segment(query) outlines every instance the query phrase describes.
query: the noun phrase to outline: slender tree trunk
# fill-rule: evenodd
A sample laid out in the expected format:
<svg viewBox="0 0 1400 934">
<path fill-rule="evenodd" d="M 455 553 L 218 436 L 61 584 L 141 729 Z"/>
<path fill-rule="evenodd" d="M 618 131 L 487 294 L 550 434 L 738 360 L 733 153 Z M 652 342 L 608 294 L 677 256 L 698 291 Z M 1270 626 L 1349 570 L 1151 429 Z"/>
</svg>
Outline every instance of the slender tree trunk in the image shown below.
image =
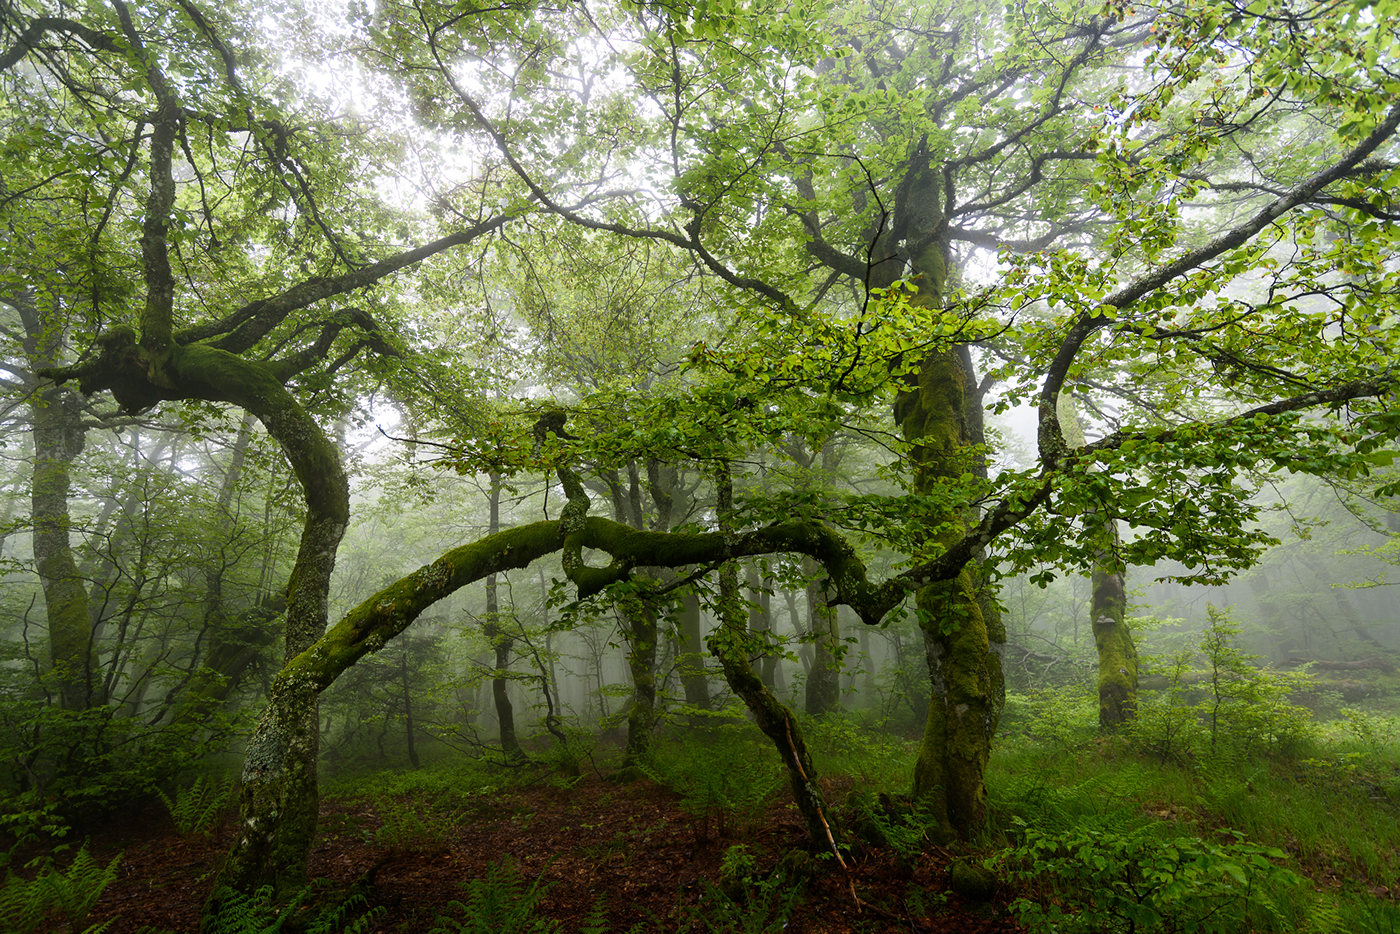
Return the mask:
<svg viewBox="0 0 1400 934">
<path fill-rule="evenodd" d="M 210 634 L 208 647 L 197 670 L 193 672 L 172 717 L 172 724 L 199 723 L 207 719 L 238 686 L 246 670 L 273 638 L 268 631 L 271 620 L 286 608 L 283 600 L 262 601 L 231 618 L 224 599 L 223 580 L 229 562 L 222 560 L 209 564 L 205 571 L 205 602 L 202 621 Z M 242 479 L 246 455 L 252 440 L 254 417 L 245 412 L 235 440 L 217 499 L 218 512 L 225 520 L 225 529 L 232 536 L 236 522 L 233 505 L 236 490 Z M 221 545 L 220 558 L 225 557 Z"/>
<path fill-rule="evenodd" d="M 750 593 L 749 628 L 755 635 L 762 652 L 759 662 L 759 673 L 764 686 L 771 691 L 775 689 L 775 673 L 779 662 L 773 628 L 771 591 L 760 576 L 759 562 L 749 562 L 747 577 L 747 587 Z"/>
<path fill-rule="evenodd" d="M 766 688 L 749 663 L 751 640 L 739 588 L 737 562 L 730 561 L 721 566 L 719 577 L 720 588 L 719 625 L 707 641 L 711 652 L 719 661 L 727 682 L 748 708 L 761 731 L 773 742 L 788 772 L 792 794 L 814 844 L 841 857 L 837 848 L 840 842 L 828 817 L 828 806 L 816 781 L 816 773 L 796 717 Z M 733 488 L 729 469 L 726 463 L 719 474 L 717 509 L 722 530 L 727 530 L 728 519 L 733 509 Z"/>
<path fill-rule="evenodd" d="M 650 758 L 655 717 L 656 686 L 655 671 L 658 626 L 655 613 L 647 603 L 633 593 L 619 599 L 618 605 L 625 621 L 628 649 L 627 661 L 633 685 L 633 698 L 628 714 L 628 732 L 622 765 L 624 769 L 642 764 Z"/>
<path fill-rule="evenodd" d="M 1119 563 L 1121 544 L 1116 521 L 1110 518 L 1100 520 L 1104 546 L 1099 550 L 1091 575 L 1091 593 L 1089 617 L 1098 655 L 1097 687 L 1099 702 L 1099 724 L 1101 730 L 1113 731 L 1133 717 L 1137 708 L 1138 659 L 1134 642 L 1126 621 L 1125 571 Z M 1084 431 L 1070 393 L 1062 392 L 1057 401 L 1057 409 L 1066 443 L 1073 449 L 1085 443 Z M 1090 516 L 1084 521 L 1093 523 L 1098 517 Z"/>
<path fill-rule="evenodd" d="M 508 695 L 509 680 L 503 673 L 508 670 L 514 641 L 511 633 L 502 625 L 499 607 L 497 575 L 491 574 L 485 579 L 485 595 L 486 599 L 484 633 L 495 653 L 495 669 L 498 674 L 492 680 L 492 696 L 499 726 L 499 741 L 506 760 L 517 761 L 527 758 L 518 741 L 513 713 L 513 705 Z M 501 484 L 499 475 L 491 474 L 490 479 L 489 504 L 489 534 L 499 533 L 500 519 L 499 509 Z"/>
<path fill-rule="evenodd" d="M 406 725 L 406 733 L 407 751 L 412 768 L 416 769 L 420 768 L 420 762 L 415 743 L 415 730 L 412 707 L 408 660 L 408 649 L 406 644 L 401 654 L 401 669 L 400 674 Z"/>
<path fill-rule="evenodd" d="M 805 572 L 810 575 L 806 590 L 808 610 L 808 630 L 813 636 L 813 660 L 806 684 L 805 711 L 809 716 L 821 716 L 838 709 L 840 705 L 840 681 L 842 658 L 837 609 L 827 601 L 824 591 L 826 577 L 815 560 L 806 557 L 803 563 Z"/>
<path fill-rule="evenodd" d="M 702 634 L 702 615 L 698 596 L 691 592 L 686 592 L 681 599 L 677 654 L 677 665 L 687 705 L 703 710 L 709 710 L 712 704 L 702 649 L 705 644 Z"/>
<path fill-rule="evenodd" d="M 71 520 L 68 507 L 71 467 L 84 448 L 85 436 L 77 395 L 53 383 L 35 381 L 30 388 L 34 455 L 31 494 L 32 544 L 35 562 L 45 598 L 48 633 L 50 671 L 61 705 L 68 710 L 83 709 L 98 703 L 94 636 L 88 592 L 75 560 L 70 539 Z M 55 313 L 46 309 L 31 295 L 10 297 L 9 302 L 17 309 L 25 329 L 24 344 L 32 372 L 59 365 L 64 333 Z"/>
</svg>

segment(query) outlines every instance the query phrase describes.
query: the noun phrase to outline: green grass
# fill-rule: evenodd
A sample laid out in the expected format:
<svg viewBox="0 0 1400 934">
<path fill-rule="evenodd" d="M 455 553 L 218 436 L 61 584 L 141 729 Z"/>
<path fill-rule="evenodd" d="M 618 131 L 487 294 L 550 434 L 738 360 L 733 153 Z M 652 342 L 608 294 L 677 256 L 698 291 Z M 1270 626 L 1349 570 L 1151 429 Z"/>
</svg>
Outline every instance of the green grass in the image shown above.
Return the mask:
<svg viewBox="0 0 1400 934">
<path fill-rule="evenodd" d="M 1271 870 L 1244 875 L 1269 900 L 1250 915 L 1249 930 L 1344 931 L 1350 934 L 1395 934 L 1400 931 L 1400 908 L 1373 893 L 1400 889 L 1400 752 L 1395 721 L 1352 712 L 1343 720 L 1311 725 L 1311 737 L 1288 756 L 1246 756 L 1192 745 L 1166 761 L 1150 753 L 1152 747 L 1134 746 L 1134 737 L 1097 738 L 1079 727 L 1088 713 L 1073 708 L 1092 703 L 1069 692 L 1054 697 L 1018 699 L 1012 729 L 998 738 L 988 775 L 991 822 L 983 845 L 1006 852 L 1025 846 L 1027 839 L 1060 839 L 1066 851 L 1087 853 L 1071 861 L 1082 868 L 1086 860 L 1112 866 L 1136 852 L 1127 842 L 1146 836 L 1194 854 L 1190 866 L 1233 863 L 1226 848 L 1234 841 L 1284 854 L 1269 863 L 1305 878 L 1305 885 L 1291 886 Z M 1073 922 L 1043 914 L 1026 918 L 1034 930 L 1074 930 Z M 1145 923 L 1141 930 L 1172 930 L 1171 922 L 1162 928 Z M 1041 908 L 1056 902 L 1047 895 Z"/>
<path fill-rule="evenodd" d="M 341 775 L 325 783 L 322 789 L 323 797 L 334 799 L 368 799 L 422 797 L 440 801 L 462 802 L 467 799 L 507 792 L 527 785 L 538 777 L 538 770 L 508 768 L 475 760 L 465 759 L 457 761 L 444 761 L 421 769 L 406 771 L 385 770 Z"/>
</svg>

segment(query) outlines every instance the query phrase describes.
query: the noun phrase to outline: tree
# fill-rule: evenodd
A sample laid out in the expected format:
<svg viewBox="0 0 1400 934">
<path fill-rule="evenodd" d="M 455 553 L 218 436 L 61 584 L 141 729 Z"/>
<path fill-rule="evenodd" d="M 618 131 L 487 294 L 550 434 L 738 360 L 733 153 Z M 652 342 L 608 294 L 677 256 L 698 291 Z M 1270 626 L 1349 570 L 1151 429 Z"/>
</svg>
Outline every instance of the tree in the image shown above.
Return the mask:
<svg viewBox="0 0 1400 934">
<path fill-rule="evenodd" d="M 630 6 L 601 10 L 382 4 L 360 13 L 352 38 L 385 80 L 401 81 L 422 132 L 485 139 L 497 152 L 482 174 L 510 179 L 490 211 L 463 210 L 463 192 L 442 192 L 433 209 L 451 231 L 404 252 L 371 237 L 378 216 L 346 163 L 313 141 L 337 128 L 313 113 L 298 121 L 246 90 L 220 24 L 188 1 L 179 16 L 192 40 L 160 58 L 146 52 L 149 24 L 123 4 L 85 23 L 44 16 L 13 23 L 0 71 L 31 60 L 52 89 L 118 121 L 107 177 L 115 190 L 143 192 L 122 214 L 141 225 L 141 310 L 134 323 L 108 324 L 83 362 L 46 372 L 136 410 L 170 399 L 206 399 L 246 407 L 282 446 L 308 499 L 302 544 L 288 589 L 288 655 L 248 749 L 240 838 L 220 881 L 248 890 L 270 868 L 284 889 L 303 871 L 314 820 L 314 713 L 317 694 L 456 588 L 556 552 L 580 600 L 640 581 L 638 568 L 691 568 L 718 575 L 719 626 L 709 648 L 787 764 L 794 795 L 815 841 L 836 843 L 799 725 L 748 666 L 757 651 L 737 603 L 736 559 L 776 553 L 811 556 L 826 570 L 826 596 L 874 626 L 914 593 L 934 687 L 914 786 L 949 835 L 972 833 L 986 814 L 982 775 L 999 711 L 999 631 L 979 600 L 985 554 L 1012 570 L 1087 570 L 1103 551 L 1106 525 L 1124 520 L 1137 534 L 1121 546 L 1125 565 L 1179 557 L 1193 579 L 1216 579 L 1251 562 L 1263 546 L 1242 469 L 1367 470 L 1394 434 L 1392 330 L 1356 326 L 1393 296 L 1393 220 L 1385 194 L 1400 107 L 1390 103 L 1392 6 L 1312 6 L 1272 14 L 1222 3 L 1140 14 L 968 5 L 933 11 L 916 6 Z M 337 452 L 287 385 L 293 378 L 333 380 L 361 349 L 395 350 L 365 311 L 318 315 L 309 309 L 534 214 L 676 250 L 716 284 L 729 340 L 695 347 L 692 381 L 608 424 L 538 403 L 498 444 L 485 429 L 459 460 L 486 473 L 509 450 L 512 470 L 550 471 L 567 501 L 559 515 L 469 542 L 366 599 L 322 635 L 326 583 L 349 505 Z M 180 199 L 173 167 L 188 143 L 184 170 L 219 192 L 275 190 L 294 222 L 266 239 L 314 233 L 316 246 L 291 250 L 317 272 L 220 316 L 180 302 L 172 256 L 199 255 L 228 214 Z M 896 497 L 832 496 L 819 505 L 780 493 L 742 506 L 733 501 L 735 464 L 749 449 L 795 434 L 819 441 L 865 408 L 893 403 L 906 492 Z M 712 479 L 714 509 L 701 530 L 649 531 L 592 515 L 583 474 L 636 461 L 699 463 Z M 1218 370 L 1208 418 L 1183 419 L 1168 405 L 1071 449 L 1056 408 L 1067 381 L 1121 365 L 1124 372 L 1160 367 L 1160 393 L 1202 392 Z M 981 477 L 974 344 L 1007 346 L 1007 400 L 1034 399 L 1039 420 L 1037 465 Z M 862 529 L 905 553 L 906 567 L 874 583 L 856 546 Z M 1003 248 L 996 284 L 970 291 L 956 245 Z M 1234 147 L 1296 130 L 1301 120 L 1325 129 L 1312 146 L 1260 150 L 1244 175 Z M 1191 205 L 1220 206 L 1215 191 L 1243 199 L 1204 237 L 1186 237 Z M 93 88 L 92 63 L 119 70 L 133 95 L 130 113 Z M 328 197 L 366 224 L 360 239 L 326 226 Z M 1149 41 L 1142 81 L 1122 86 L 1112 70 Z M 1233 294 L 1228 284 L 1262 272 L 1269 289 Z M 246 263 L 220 278 L 231 296 L 247 283 Z M 1297 246 L 1281 261 L 1268 248 L 1286 234 Z M 1040 304 L 1051 316 L 1023 322 L 1017 313 Z M 1331 302 L 1320 313 L 1297 299 L 1310 294 Z M 1330 274 L 1357 267 L 1363 287 Z"/>
<path fill-rule="evenodd" d="M 75 380 L 85 395 L 107 390 L 126 411 L 142 411 L 163 401 L 197 399 L 238 405 L 258 418 L 289 459 L 308 503 L 300 548 L 287 588 L 286 653 L 288 660 L 314 644 L 324 630 L 329 577 L 348 516 L 348 487 L 338 452 L 286 384 L 316 368 L 330 376 L 365 350 L 394 355 L 373 317 L 358 307 L 300 314 L 500 228 L 508 214 L 485 215 L 413 250 L 386 250 L 373 225 L 386 219 L 352 209 L 368 225 L 347 237 L 327 224 L 327 210 L 365 207 L 344 162 L 324 141 L 348 139 L 341 128 L 313 113 L 288 114 L 268 94 L 251 91 L 226 38 L 240 33 L 228 10 L 216 17 L 190 2 L 172 14 L 187 41 L 165 45 L 165 11 L 133 8 L 118 0 L 80 22 L 60 15 L 26 16 L 7 10 L 3 28 L 10 44 L 0 57 L 10 108 L 32 87 L 64 103 L 12 145 L 30 160 L 62 150 L 69 134 L 85 142 L 76 155 L 54 167 L 45 188 L 57 192 L 71 179 L 84 179 L 69 206 L 84 219 L 90 239 L 78 243 L 73 265 L 95 267 L 91 313 L 102 329 L 80 363 L 41 371 L 58 385 Z M 281 815 L 276 828 L 247 822 L 224 876 L 249 891 L 268 873 L 280 884 L 302 877 L 316 815 L 315 755 L 317 732 L 314 702 L 280 706 L 275 697 L 263 722 L 271 724 L 250 752 L 242 786 L 246 808 Z M 103 252 L 112 228 L 127 224 L 140 228 L 136 312 L 130 316 L 124 294 L 101 286 L 117 269 Z M 302 262 L 316 271 L 270 288 L 259 284 L 254 254 L 269 233 L 295 266 Z M 213 295 L 196 292 L 192 266 L 218 283 Z M 292 221 L 257 230 L 270 210 Z M 114 77 L 125 92 L 113 96 L 105 84 Z M 241 35 L 242 45 L 256 47 L 254 36 Z M 297 244 L 301 237 L 317 238 L 308 248 Z M 260 296 L 236 305 L 239 293 Z"/>
<path fill-rule="evenodd" d="M 1301 421 L 1294 412 L 1384 394 L 1389 374 L 1360 362 L 1359 292 L 1326 279 L 1338 262 L 1365 264 L 1381 284 L 1391 216 L 1377 188 L 1394 168 L 1388 156 L 1399 111 L 1384 106 L 1389 62 L 1367 50 L 1377 25 L 1361 8 L 1306 5 L 1277 15 L 1225 3 L 1178 11 L 1013 9 L 1009 15 L 972 3 L 935 9 L 892 3 L 845 9 L 641 7 L 585 22 L 531 11 L 529 39 L 488 58 L 478 37 L 492 29 L 514 41 L 522 10 L 490 22 L 426 6 L 380 9 L 370 29 L 385 57 L 407 74 L 432 126 L 483 133 L 543 209 L 588 228 L 676 246 L 706 270 L 773 312 L 740 311 L 757 340 L 730 352 L 701 348 L 695 362 L 729 375 L 728 398 L 753 407 L 788 386 L 819 387 L 833 419 L 843 403 L 902 387 L 895 415 L 910 444 L 916 508 L 897 541 L 910 547 L 914 566 L 898 579 L 932 587 L 920 600 L 936 691 L 916 784 L 951 832 L 968 833 L 983 816 L 982 771 L 998 708 L 998 628 L 986 620 L 971 559 L 1004 532 L 1013 569 L 1037 564 L 1088 569 L 1106 549 L 1103 535 L 1121 519 L 1142 529 L 1123 549 L 1125 563 L 1149 563 L 1169 553 L 1190 558 L 1190 578 L 1213 579 L 1252 560 L 1264 543 L 1236 469 L 1253 464 L 1304 470 L 1343 447 L 1369 458 L 1389 417 L 1378 410 L 1359 429 Z M 1055 405 L 1067 380 L 1123 360 L 1128 378 L 1166 353 L 1170 377 L 1156 383 L 1159 395 L 1202 390 L 1201 372 L 1228 372 L 1231 381 L 1198 425 L 1162 404 L 1075 450 L 1064 439 Z M 1040 419 L 1038 468 L 976 483 L 976 425 L 966 401 L 983 391 L 966 345 L 995 342 L 1012 348 L 1010 399 L 1035 399 Z M 622 92 L 592 95 L 590 58 L 577 34 L 599 29 L 651 116 L 617 133 L 608 109 Z M 658 182 L 612 206 L 575 193 L 602 191 L 618 152 L 635 157 Z M 1001 285 L 972 295 L 960 290 L 959 248 L 1001 248 Z M 1300 116 L 1329 130 L 1300 158 L 1267 142 L 1299 131 Z M 1282 265 L 1266 253 L 1286 215 L 1308 258 Z M 518 101 L 549 96 L 569 103 L 541 118 L 533 137 L 517 124 Z M 1225 287 L 1255 271 L 1270 272 L 1279 286 L 1263 297 L 1236 298 Z M 1226 208 L 1206 236 L 1187 231 L 1184 208 L 1195 203 Z M 1354 251 L 1316 234 L 1328 222 L 1366 232 Z M 1147 43 L 1142 81 L 1123 83 L 1113 70 Z M 491 62 L 470 88 L 444 62 Z M 1042 302 L 1053 317 L 1008 328 L 1005 318 Z M 1326 293 L 1334 305 L 1321 315 L 1292 299 Z M 1340 84 L 1329 68 L 1359 61 L 1361 75 Z M 1251 177 L 1242 177 L 1233 147 L 1248 147 Z M 1132 396 L 1133 385 L 1108 383 L 1099 391 Z M 1334 345 L 1329 328 L 1356 340 Z M 1212 192 L 1242 198 L 1232 209 Z"/>
</svg>

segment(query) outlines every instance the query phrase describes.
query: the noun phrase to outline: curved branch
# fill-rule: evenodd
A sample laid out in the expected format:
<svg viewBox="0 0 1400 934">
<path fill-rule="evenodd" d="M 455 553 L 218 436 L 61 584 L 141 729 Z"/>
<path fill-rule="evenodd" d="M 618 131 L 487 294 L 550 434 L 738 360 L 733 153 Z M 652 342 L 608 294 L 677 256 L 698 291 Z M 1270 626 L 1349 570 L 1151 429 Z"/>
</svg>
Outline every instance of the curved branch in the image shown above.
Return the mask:
<svg viewBox="0 0 1400 934">
<path fill-rule="evenodd" d="M 502 227 L 518 215 L 502 213 L 483 220 L 469 228 L 455 232 L 417 248 L 402 252 L 338 276 L 305 280 L 276 295 L 251 302 L 220 320 L 183 329 L 175 335 L 177 343 L 185 344 L 212 339 L 211 346 L 234 353 L 241 353 L 255 345 L 291 313 L 325 299 L 371 285 L 381 279 L 454 247 L 467 244 Z"/>
<path fill-rule="evenodd" d="M 9 69 L 23 59 L 28 53 L 37 49 L 39 40 L 47 33 L 63 33 L 78 37 L 92 49 L 120 54 L 124 51 L 123 47 L 110 36 L 72 20 L 60 17 L 40 17 L 33 20 L 20 34 L 11 48 L 0 54 L 0 72 Z"/>
<path fill-rule="evenodd" d="M 1395 104 L 1365 139 L 1335 163 L 1307 178 L 1255 213 L 1252 217 L 1219 235 L 1203 246 L 1186 252 L 1175 260 L 1134 279 L 1104 299 L 1095 310 L 1084 312 L 1074 322 L 1047 371 L 1040 396 L 1038 444 L 1042 464 L 1052 470 L 1068 449 L 1059 425 L 1057 410 L 1058 396 L 1078 351 L 1093 332 L 1114 322 L 1119 314 L 1150 293 L 1227 252 L 1243 245 L 1290 210 L 1307 203 L 1330 184 L 1346 176 L 1392 136 L 1400 125 L 1400 104 Z"/>
</svg>

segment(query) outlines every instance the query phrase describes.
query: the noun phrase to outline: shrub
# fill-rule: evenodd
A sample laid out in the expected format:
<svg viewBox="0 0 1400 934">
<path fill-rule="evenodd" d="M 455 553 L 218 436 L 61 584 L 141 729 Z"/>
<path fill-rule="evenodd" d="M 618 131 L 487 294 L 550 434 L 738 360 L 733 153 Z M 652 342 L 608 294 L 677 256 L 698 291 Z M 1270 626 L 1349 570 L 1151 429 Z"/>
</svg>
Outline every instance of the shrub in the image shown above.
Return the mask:
<svg viewBox="0 0 1400 934">
<path fill-rule="evenodd" d="M 1161 839 L 1146 831 L 1119 833 L 1078 830 L 1053 835 L 1026 829 L 1023 843 L 1003 854 L 1005 876 L 1021 890 L 1010 909 L 1033 931 L 1082 932 L 1086 934 L 1199 932 L 1203 934 L 1234 934 L 1241 931 L 1293 929 L 1292 921 L 1280 904 L 1280 896 L 1306 885 L 1302 877 L 1273 862 L 1286 856 L 1282 851 L 1237 840 L 1222 845 L 1195 838 Z"/>
</svg>

